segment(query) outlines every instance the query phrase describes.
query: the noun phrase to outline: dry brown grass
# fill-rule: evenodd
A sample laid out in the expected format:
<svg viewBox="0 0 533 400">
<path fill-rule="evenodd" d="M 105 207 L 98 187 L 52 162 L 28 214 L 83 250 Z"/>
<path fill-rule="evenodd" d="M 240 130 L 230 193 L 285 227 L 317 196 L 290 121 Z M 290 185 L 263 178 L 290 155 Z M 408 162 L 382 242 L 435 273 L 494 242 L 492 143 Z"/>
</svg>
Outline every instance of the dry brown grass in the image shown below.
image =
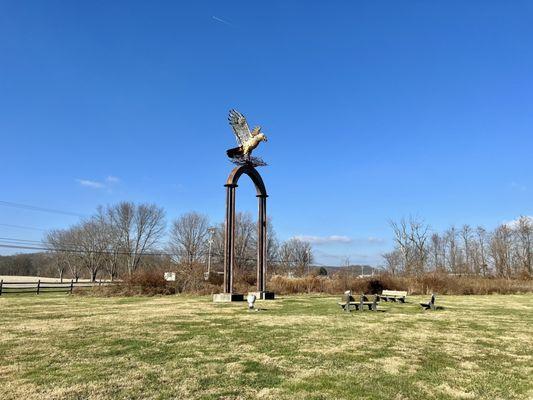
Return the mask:
<svg viewBox="0 0 533 400">
<path fill-rule="evenodd" d="M 454 276 L 443 274 L 427 274 L 417 277 L 397 277 L 385 274 L 372 277 L 361 278 L 338 274 L 332 277 L 312 276 L 301 278 L 289 278 L 282 276 L 273 276 L 269 283 L 269 288 L 278 293 L 285 294 L 318 293 L 337 294 L 349 289 L 354 293 L 380 294 L 383 289 L 396 290 L 405 290 L 410 294 L 418 295 L 435 293 L 439 294 L 462 295 L 508 294 L 533 292 L 533 279 L 528 278 L 520 279 L 490 278 L 463 276 Z"/>
<path fill-rule="evenodd" d="M 288 296 L 272 302 L 259 302 L 262 312 L 248 313 L 244 304 L 214 305 L 208 297 L 172 296 L 109 298 L 46 295 L 0 297 L 0 325 L 0 399 L 8 399 L 309 399 L 529 399 L 533 394 L 533 386 L 528 378 L 533 372 L 533 295 L 439 296 L 436 303 L 444 309 L 436 312 L 422 312 L 416 303 L 428 297 L 410 297 L 408 304 L 380 304 L 381 312 L 343 313 L 336 304 L 337 297 L 317 296 Z"/>
</svg>

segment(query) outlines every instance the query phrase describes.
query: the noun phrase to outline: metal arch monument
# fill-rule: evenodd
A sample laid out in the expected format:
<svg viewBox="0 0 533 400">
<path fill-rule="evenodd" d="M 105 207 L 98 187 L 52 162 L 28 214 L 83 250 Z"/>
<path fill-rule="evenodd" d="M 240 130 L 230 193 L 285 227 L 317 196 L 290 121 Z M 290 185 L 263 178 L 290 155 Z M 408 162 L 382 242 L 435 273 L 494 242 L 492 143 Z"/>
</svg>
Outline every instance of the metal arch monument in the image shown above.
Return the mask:
<svg viewBox="0 0 533 400">
<path fill-rule="evenodd" d="M 267 218 L 266 203 L 268 195 L 263 180 L 256 167 L 267 165 L 261 159 L 251 156 L 252 151 L 258 146 L 261 141 L 267 141 L 266 136 L 261 132 L 261 128 L 257 127 L 250 131 L 244 116 L 237 111 L 231 110 L 229 116 L 229 122 L 232 127 L 239 146 L 227 151 L 227 155 L 236 166 L 230 173 L 225 184 L 226 192 L 225 237 L 224 260 L 224 276 L 223 293 L 215 294 L 213 298 L 214 302 L 244 301 L 244 295 L 233 292 L 233 273 L 235 258 L 235 218 L 236 190 L 240 177 L 244 174 L 249 176 L 255 186 L 258 200 L 258 214 L 257 227 L 258 231 L 257 250 L 257 291 L 255 295 L 260 299 L 274 299 L 274 293 L 266 291 L 267 253 Z"/>
</svg>

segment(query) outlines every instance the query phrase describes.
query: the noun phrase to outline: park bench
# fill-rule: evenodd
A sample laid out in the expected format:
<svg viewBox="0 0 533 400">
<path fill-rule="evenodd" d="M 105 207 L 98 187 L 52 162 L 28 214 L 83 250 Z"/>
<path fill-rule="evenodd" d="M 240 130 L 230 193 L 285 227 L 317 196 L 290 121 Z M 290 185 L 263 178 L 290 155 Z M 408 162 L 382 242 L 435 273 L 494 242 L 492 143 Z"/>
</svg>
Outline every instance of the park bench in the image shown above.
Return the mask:
<svg viewBox="0 0 533 400">
<path fill-rule="evenodd" d="M 420 304 L 424 310 L 428 310 L 429 309 L 434 310 L 436 309 L 435 302 L 435 296 L 436 295 L 432 294 L 430 301 L 426 303 L 420 303 Z"/>
<path fill-rule="evenodd" d="M 368 307 L 368 310 L 373 311 L 377 311 L 377 303 L 379 299 L 379 295 L 375 295 L 373 301 L 369 301 L 367 296 L 362 294 L 358 302 L 350 295 L 345 295 L 340 303 L 339 301 L 338 304 L 344 311 L 349 312 L 353 310 L 359 311 L 363 311 L 365 307 Z"/>
<path fill-rule="evenodd" d="M 383 290 L 381 295 L 379 296 L 381 300 L 383 300 L 387 302 L 390 301 L 394 302 L 399 301 L 397 302 L 405 303 L 405 300 L 407 295 L 407 291 L 385 290 Z"/>
</svg>

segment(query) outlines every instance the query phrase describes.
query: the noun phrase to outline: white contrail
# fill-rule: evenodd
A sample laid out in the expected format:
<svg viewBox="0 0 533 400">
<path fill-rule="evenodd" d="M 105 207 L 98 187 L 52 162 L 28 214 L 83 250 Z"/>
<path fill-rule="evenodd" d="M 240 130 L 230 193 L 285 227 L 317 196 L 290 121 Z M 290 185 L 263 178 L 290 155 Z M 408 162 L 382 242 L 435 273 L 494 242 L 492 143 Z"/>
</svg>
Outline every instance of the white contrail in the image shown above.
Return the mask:
<svg viewBox="0 0 533 400">
<path fill-rule="evenodd" d="M 220 18 L 215 16 L 212 16 L 212 20 L 213 19 L 219 22 L 220 22 L 229 26 L 233 26 L 232 25 L 231 23 Z"/>
</svg>

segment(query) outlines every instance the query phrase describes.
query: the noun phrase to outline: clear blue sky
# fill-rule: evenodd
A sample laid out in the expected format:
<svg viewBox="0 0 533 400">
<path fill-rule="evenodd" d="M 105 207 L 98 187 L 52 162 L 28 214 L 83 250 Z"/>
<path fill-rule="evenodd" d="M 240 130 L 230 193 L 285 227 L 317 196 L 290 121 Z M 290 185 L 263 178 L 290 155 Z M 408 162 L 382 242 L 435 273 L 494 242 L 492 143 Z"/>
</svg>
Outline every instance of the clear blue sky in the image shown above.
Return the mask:
<svg viewBox="0 0 533 400">
<path fill-rule="evenodd" d="M 352 262 L 380 263 L 380 253 L 393 246 L 388 221 L 412 214 L 422 216 L 437 231 L 454 224 L 483 224 L 489 228 L 523 214 L 532 216 L 533 82 L 533 3 L 529 1 L 290 1 L 181 2 L 165 1 L 4 1 L 0 1 L 0 124 L 2 179 L 2 200 L 90 215 L 97 205 L 121 201 L 154 202 L 165 207 L 169 220 L 192 209 L 206 214 L 216 223 L 224 216 L 224 181 L 231 167 L 223 152 L 235 143 L 226 119 L 228 109 L 235 107 L 245 114 L 252 125 L 261 124 L 270 141 L 256 152 L 271 164 L 261 170 L 270 193 L 269 210 L 280 239 L 303 235 L 315 237 L 317 261 L 334 265 L 347 255 Z M 12 225 L 44 229 L 66 227 L 78 218 L 0 206 L 0 236 L 39 240 L 40 230 L 6 227 Z M 238 208 L 255 212 L 256 206 L 252 185 L 243 179 L 238 195 Z"/>
</svg>

